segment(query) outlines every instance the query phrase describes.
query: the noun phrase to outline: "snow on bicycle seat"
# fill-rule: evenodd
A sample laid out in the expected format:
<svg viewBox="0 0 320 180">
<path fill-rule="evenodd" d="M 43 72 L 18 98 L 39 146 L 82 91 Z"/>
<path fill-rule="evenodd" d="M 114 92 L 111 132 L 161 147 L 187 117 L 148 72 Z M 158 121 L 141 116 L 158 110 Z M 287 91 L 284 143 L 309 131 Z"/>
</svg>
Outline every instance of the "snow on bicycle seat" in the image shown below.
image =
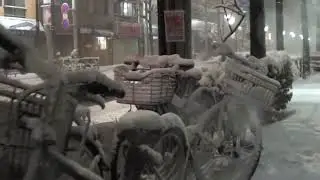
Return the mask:
<svg viewBox="0 0 320 180">
<path fill-rule="evenodd" d="M 147 130 L 157 130 L 162 127 L 164 128 L 165 126 L 164 121 L 161 120 L 161 116 L 157 113 L 153 111 L 145 110 L 139 110 L 134 112 L 132 111 L 127 113 L 120 117 L 118 121 L 117 122 L 117 130 L 121 131 L 126 130 L 134 129 Z"/>
</svg>

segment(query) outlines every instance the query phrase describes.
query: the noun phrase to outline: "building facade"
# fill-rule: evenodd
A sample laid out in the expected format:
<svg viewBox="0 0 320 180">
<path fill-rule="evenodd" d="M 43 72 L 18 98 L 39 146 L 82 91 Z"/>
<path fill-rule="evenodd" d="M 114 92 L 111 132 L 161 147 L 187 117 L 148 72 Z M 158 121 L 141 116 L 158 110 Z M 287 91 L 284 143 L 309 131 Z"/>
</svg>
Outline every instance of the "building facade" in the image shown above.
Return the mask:
<svg viewBox="0 0 320 180">
<path fill-rule="evenodd" d="M 35 19 L 36 15 L 36 0 L 0 0 L 0 16 L 18 17 L 22 18 L 26 18 Z"/>
<path fill-rule="evenodd" d="M 92 1 L 84 0 L 76 0 L 76 16 L 77 22 L 73 23 L 72 12 L 73 6 L 71 0 L 59 0 L 54 2 L 53 9 L 51 11 L 52 5 L 48 6 L 47 9 L 50 15 L 45 19 L 50 19 L 51 15 L 53 20 L 50 25 L 52 28 L 55 53 L 59 52 L 63 55 L 68 55 L 74 48 L 73 38 L 77 35 L 80 56 L 87 57 L 100 57 L 100 65 L 106 65 L 122 63 L 125 57 L 131 55 L 135 55 L 139 53 L 139 40 L 141 36 L 141 28 L 138 22 L 139 12 L 137 8 L 138 6 L 137 0 L 118 1 L 110 0 L 96 0 Z M 67 6 L 68 11 L 66 16 L 62 14 L 62 6 Z M 76 35 L 73 30 L 74 26 L 78 29 Z M 66 22 L 65 18 L 68 19 L 67 24 L 63 22 Z M 43 15 L 45 16 L 45 10 L 43 10 Z"/>
<path fill-rule="evenodd" d="M 45 47 L 42 46 L 42 44 L 45 44 L 45 39 L 44 30 L 40 23 L 41 22 L 37 23 L 36 18 L 36 0 L 0 0 L 0 24 L 8 30 L 22 39 L 20 40 L 26 41 L 29 45 L 42 48 L 39 48 L 39 52 L 44 52 L 45 55 Z"/>
<path fill-rule="evenodd" d="M 142 41 L 142 35 L 143 31 L 142 27 L 142 23 L 139 22 L 140 20 L 141 5 L 139 0 L 116 0 L 113 5 L 114 9 L 114 32 L 115 34 L 113 40 L 114 53 L 113 58 L 115 64 L 121 63 L 125 57 L 132 55 L 137 55 L 142 54 L 142 50 L 143 46 Z"/>
</svg>

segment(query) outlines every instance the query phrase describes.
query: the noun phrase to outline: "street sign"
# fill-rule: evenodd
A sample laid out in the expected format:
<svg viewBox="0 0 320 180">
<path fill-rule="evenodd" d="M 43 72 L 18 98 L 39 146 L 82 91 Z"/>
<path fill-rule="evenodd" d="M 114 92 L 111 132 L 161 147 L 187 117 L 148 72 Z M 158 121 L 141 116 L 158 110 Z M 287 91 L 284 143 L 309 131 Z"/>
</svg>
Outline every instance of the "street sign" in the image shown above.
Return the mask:
<svg viewBox="0 0 320 180">
<path fill-rule="evenodd" d="M 165 30 L 166 40 L 168 42 L 184 42 L 185 40 L 185 30 L 184 15 L 184 11 L 182 10 L 167 10 L 169 11 L 164 11 Z"/>
</svg>

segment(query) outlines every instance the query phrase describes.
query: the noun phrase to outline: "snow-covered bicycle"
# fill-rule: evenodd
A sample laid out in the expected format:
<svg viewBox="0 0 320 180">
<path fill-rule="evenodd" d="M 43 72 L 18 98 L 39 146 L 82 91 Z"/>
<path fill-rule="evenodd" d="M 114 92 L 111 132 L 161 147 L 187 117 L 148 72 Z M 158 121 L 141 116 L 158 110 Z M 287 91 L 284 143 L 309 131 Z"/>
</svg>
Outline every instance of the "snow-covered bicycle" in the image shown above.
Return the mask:
<svg viewBox="0 0 320 180">
<path fill-rule="evenodd" d="M 0 151 L 0 168 L 1 179 L 8 180 L 35 180 L 39 179 L 52 180 L 63 178 L 63 176 L 68 175 L 67 179 L 98 180 L 102 180 L 107 178 L 107 172 L 109 169 L 109 163 L 95 131 L 90 125 L 90 111 L 86 108 L 79 108 L 80 103 L 89 102 L 100 105 L 103 109 L 104 105 L 103 96 L 124 97 L 124 91 L 120 84 L 110 79 L 100 72 L 73 72 L 67 73 L 61 72 L 52 64 L 38 58 L 36 53 L 1 27 L 0 28 L 0 46 L 7 51 L 4 58 L 0 59 L 1 63 L 1 68 L 8 69 L 18 69 L 21 71 L 35 73 L 43 79 L 43 83 L 32 86 L 4 76 L 0 76 L 0 81 L 2 89 L 0 91 L 1 100 Z M 72 125 L 74 122 L 76 126 Z"/>
<path fill-rule="evenodd" d="M 137 105 L 138 111 L 128 113 L 118 120 L 118 139 L 112 164 L 112 180 L 123 179 L 194 179 L 219 179 L 225 176 L 236 179 L 250 179 L 258 163 L 262 147 L 262 143 L 259 118 L 259 112 L 270 105 L 273 101 L 273 97 L 280 86 L 278 82 L 267 77 L 263 72 L 263 67 L 251 62 L 247 59 L 235 55 L 228 46 L 219 43 L 217 47 L 222 56 L 228 57 L 224 64 L 225 68 L 225 75 L 219 86 L 211 87 L 199 86 L 198 81 L 201 77 L 196 71 L 189 60 L 170 59 L 171 55 L 160 59 L 158 62 L 149 60 L 147 62 L 143 60 L 128 62 L 126 66 L 121 66 L 115 69 L 115 76 L 118 81 L 122 81 L 126 88 L 126 97 L 119 102 Z M 137 68 L 139 64 L 143 64 L 141 69 Z M 154 81 L 156 87 L 150 87 Z M 174 88 L 174 93 L 169 92 Z M 166 83 L 161 85 L 161 81 Z"/>
</svg>

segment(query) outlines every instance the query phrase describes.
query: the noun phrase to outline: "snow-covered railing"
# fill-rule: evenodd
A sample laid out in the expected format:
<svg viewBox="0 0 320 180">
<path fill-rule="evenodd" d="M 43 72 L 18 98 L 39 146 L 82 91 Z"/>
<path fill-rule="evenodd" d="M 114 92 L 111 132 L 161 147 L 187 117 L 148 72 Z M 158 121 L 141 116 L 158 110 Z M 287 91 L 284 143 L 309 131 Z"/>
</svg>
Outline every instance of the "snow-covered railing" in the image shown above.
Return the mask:
<svg viewBox="0 0 320 180">
<path fill-rule="evenodd" d="M 95 70 L 99 70 L 99 57 L 84 57 L 80 58 L 64 57 L 57 60 L 56 60 L 55 64 L 56 64 L 65 71 L 78 71 Z"/>
<path fill-rule="evenodd" d="M 89 57 L 75 58 L 67 57 L 63 57 L 56 60 L 55 60 L 54 64 L 58 65 L 57 66 L 65 71 L 82 71 L 95 70 L 99 70 L 100 66 L 99 65 L 99 57 Z M 4 74 L 8 76 L 17 76 L 22 74 L 19 71 L 15 70 L 10 71 L 10 70 L 5 71 L 1 69 L 0 72 L 2 74 Z"/>
</svg>

